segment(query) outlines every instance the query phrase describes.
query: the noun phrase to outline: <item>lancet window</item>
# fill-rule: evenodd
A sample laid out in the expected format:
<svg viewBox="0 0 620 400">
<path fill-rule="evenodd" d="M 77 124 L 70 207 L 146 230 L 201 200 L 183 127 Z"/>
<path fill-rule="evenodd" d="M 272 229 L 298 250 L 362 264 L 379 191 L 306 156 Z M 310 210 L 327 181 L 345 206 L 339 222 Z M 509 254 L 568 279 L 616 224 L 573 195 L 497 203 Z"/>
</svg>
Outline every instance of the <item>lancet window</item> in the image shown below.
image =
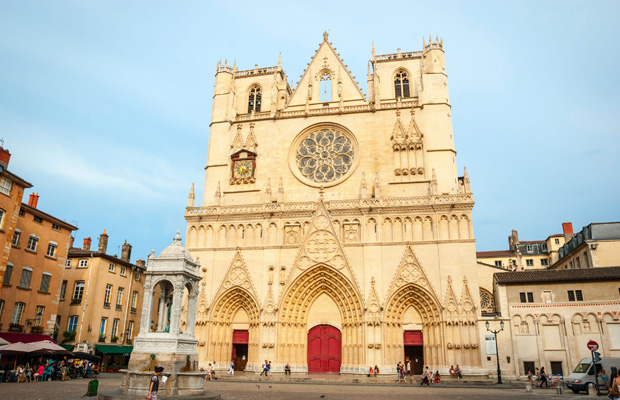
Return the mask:
<svg viewBox="0 0 620 400">
<path fill-rule="evenodd" d="M 410 97 L 410 92 L 408 74 L 404 71 L 398 71 L 395 76 L 394 80 L 395 90 L 395 98 L 406 98 Z"/>
<path fill-rule="evenodd" d="M 320 90 L 321 102 L 330 102 L 332 99 L 332 85 L 331 74 L 327 71 L 322 73 L 320 80 Z"/>
<path fill-rule="evenodd" d="M 261 108 L 261 88 L 258 86 L 253 86 L 250 90 L 248 105 L 248 113 L 251 113 L 252 111 L 256 112 L 260 112 Z"/>
</svg>

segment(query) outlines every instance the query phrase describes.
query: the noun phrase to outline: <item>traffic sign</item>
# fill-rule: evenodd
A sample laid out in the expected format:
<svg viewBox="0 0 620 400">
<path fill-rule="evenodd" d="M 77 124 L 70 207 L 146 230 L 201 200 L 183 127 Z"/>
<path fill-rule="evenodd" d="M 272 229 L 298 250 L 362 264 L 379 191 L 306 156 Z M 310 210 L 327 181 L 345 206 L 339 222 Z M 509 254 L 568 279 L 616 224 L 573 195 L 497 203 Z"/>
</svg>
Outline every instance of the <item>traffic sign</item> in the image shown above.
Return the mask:
<svg viewBox="0 0 620 400">
<path fill-rule="evenodd" d="M 597 351 L 599 347 L 597 342 L 590 340 L 587 344 L 588 349 L 593 352 Z"/>
</svg>

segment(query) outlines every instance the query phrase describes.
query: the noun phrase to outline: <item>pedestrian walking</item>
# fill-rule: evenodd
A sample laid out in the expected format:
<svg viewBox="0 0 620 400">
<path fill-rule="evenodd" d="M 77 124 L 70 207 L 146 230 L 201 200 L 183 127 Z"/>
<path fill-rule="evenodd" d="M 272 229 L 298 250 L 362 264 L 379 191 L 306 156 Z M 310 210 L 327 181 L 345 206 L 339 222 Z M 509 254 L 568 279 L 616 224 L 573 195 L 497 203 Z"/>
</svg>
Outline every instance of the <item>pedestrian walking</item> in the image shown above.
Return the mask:
<svg viewBox="0 0 620 400">
<path fill-rule="evenodd" d="M 230 364 L 229 365 L 229 369 L 227 373 L 228 374 L 234 375 L 234 360 L 231 360 Z"/>
<path fill-rule="evenodd" d="M 543 384 L 545 384 L 547 389 L 549 387 L 548 378 L 548 377 L 544 369 L 544 367 L 541 367 L 540 372 L 540 385 L 539 385 L 542 389 Z"/>
<path fill-rule="evenodd" d="M 158 366 L 156 367 L 155 368 L 155 374 L 151 376 L 149 390 L 147 397 L 148 400 L 157 400 L 158 398 L 158 390 L 162 373 L 164 369 L 163 367 Z"/>
<path fill-rule="evenodd" d="M 430 378 L 429 374 L 431 374 L 430 370 L 429 372 L 429 367 L 427 366 L 423 372 L 421 385 L 422 387 L 425 383 L 428 386 L 430 386 Z"/>
</svg>

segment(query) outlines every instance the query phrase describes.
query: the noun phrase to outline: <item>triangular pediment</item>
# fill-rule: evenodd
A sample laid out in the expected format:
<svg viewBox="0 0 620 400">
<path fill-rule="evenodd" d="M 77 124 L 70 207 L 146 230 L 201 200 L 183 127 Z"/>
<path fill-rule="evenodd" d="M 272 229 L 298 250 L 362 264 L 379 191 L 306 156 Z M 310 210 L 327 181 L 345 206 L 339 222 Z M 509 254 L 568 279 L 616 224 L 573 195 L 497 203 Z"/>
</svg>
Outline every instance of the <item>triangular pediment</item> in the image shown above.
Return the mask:
<svg viewBox="0 0 620 400">
<path fill-rule="evenodd" d="M 370 292 L 368 296 L 366 311 L 366 316 L 367 322 L 379 324 L 383 320 L 382 315 L 383 308 L 375 286 L 376 284 L 374 276 L 371 279 L 371 287 Z"/>
<path fill-rule="evenodd" d="M 330 74 L 331 78 L 332 92 L 331 101 L 338 102 L 341 95 L 343 101 L 349 101 L 356 100 L 366 102 L 366 98 L 349 70 L 330 43 L 327 38 L 327 34 L 324 34 L 324 39 L 303 74 L 293 93 L 287 106 L 297 106 L 304 105 L 308 102 L 311 104 L 321 103 L 320 90 L 320 84 L 321 76 L 325 73 Z"/>
<path fill-rule="evenodd" d="M 400 263 L 399 267 L 396 272 L 390 287 L 387 298 L 389 299 L 393 294 L 403 286 L 409 284 L 413 284 L 421 287 L 428 291 L 437 300 L 437 296 L 431 285 L 423 268 L 419 262 L 412 248 L 409 244 L 406 248 Z"/>
<path fill-rule="evenodd" d="M 408 128 L 407 135 L 410 142 L 419 143 L 421 144 L 421 140 L 423 136 L 423 135 L 418 126 L 415 120 L 415 111 L 412 110 L 411 115 L 411 120 Z"/>
<path fill-rule="evenodd" d="M 216 293 L 214 300 L 220 297 L 222 294 L 235 287 L 240 287 L 244 289 L 252 295 L 259 305 L 258 297 L 246 264 L 240 250 L 237 250 L 232 260 L 228 270 L 221 284 L 219 289 Z"/>
<path fill-rule="evenodd" d="M 231 144 L 231 148 L 233 152 L 237 152 L 244 147 L 244 144 L 242 136 L 241 129 L 238 129 L 236 135 Z M 241 125 L 238 126 L 241 127 Z"/>
<path fill-rule="evenodd" d="M 407 138 L 407 134 L 400 119 L 401 118 L 398 118 L 395 124 L 392 134 L 391 139 L 393 143 L 393 144 L 398 145 L 405 144 Z"/>
<path fill-rule="evenodd" d="M 296 278 L 308 269 L 316 265 L 323 265 L 328 266 L 337 270 L 347 277 L 356 287 L 359 293 L 359 286 L 344 252 L 324 203 L 322 199 L 319 200 L 317 209 L 298 253 L 292 270 L 287 280 L 287 286 Z"/>
</svg>

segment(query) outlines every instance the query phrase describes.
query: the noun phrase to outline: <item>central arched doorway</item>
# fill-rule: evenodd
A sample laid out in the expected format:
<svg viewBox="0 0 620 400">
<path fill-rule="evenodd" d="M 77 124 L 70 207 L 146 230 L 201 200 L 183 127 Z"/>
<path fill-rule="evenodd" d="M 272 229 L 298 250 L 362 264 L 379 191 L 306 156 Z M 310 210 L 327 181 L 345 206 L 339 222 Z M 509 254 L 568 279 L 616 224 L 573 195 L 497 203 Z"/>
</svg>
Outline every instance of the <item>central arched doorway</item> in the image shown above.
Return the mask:
<svg viewBox="0 0 620 400">
<path fill-rule="evenodd" d="M 330 325 L 318 325 L 309 330 L 308 335 L 308 352 L 307 356 L 309 373 L 340 373 L 342 357 L 342 340 L 340 330 Z"/>
</svg>

